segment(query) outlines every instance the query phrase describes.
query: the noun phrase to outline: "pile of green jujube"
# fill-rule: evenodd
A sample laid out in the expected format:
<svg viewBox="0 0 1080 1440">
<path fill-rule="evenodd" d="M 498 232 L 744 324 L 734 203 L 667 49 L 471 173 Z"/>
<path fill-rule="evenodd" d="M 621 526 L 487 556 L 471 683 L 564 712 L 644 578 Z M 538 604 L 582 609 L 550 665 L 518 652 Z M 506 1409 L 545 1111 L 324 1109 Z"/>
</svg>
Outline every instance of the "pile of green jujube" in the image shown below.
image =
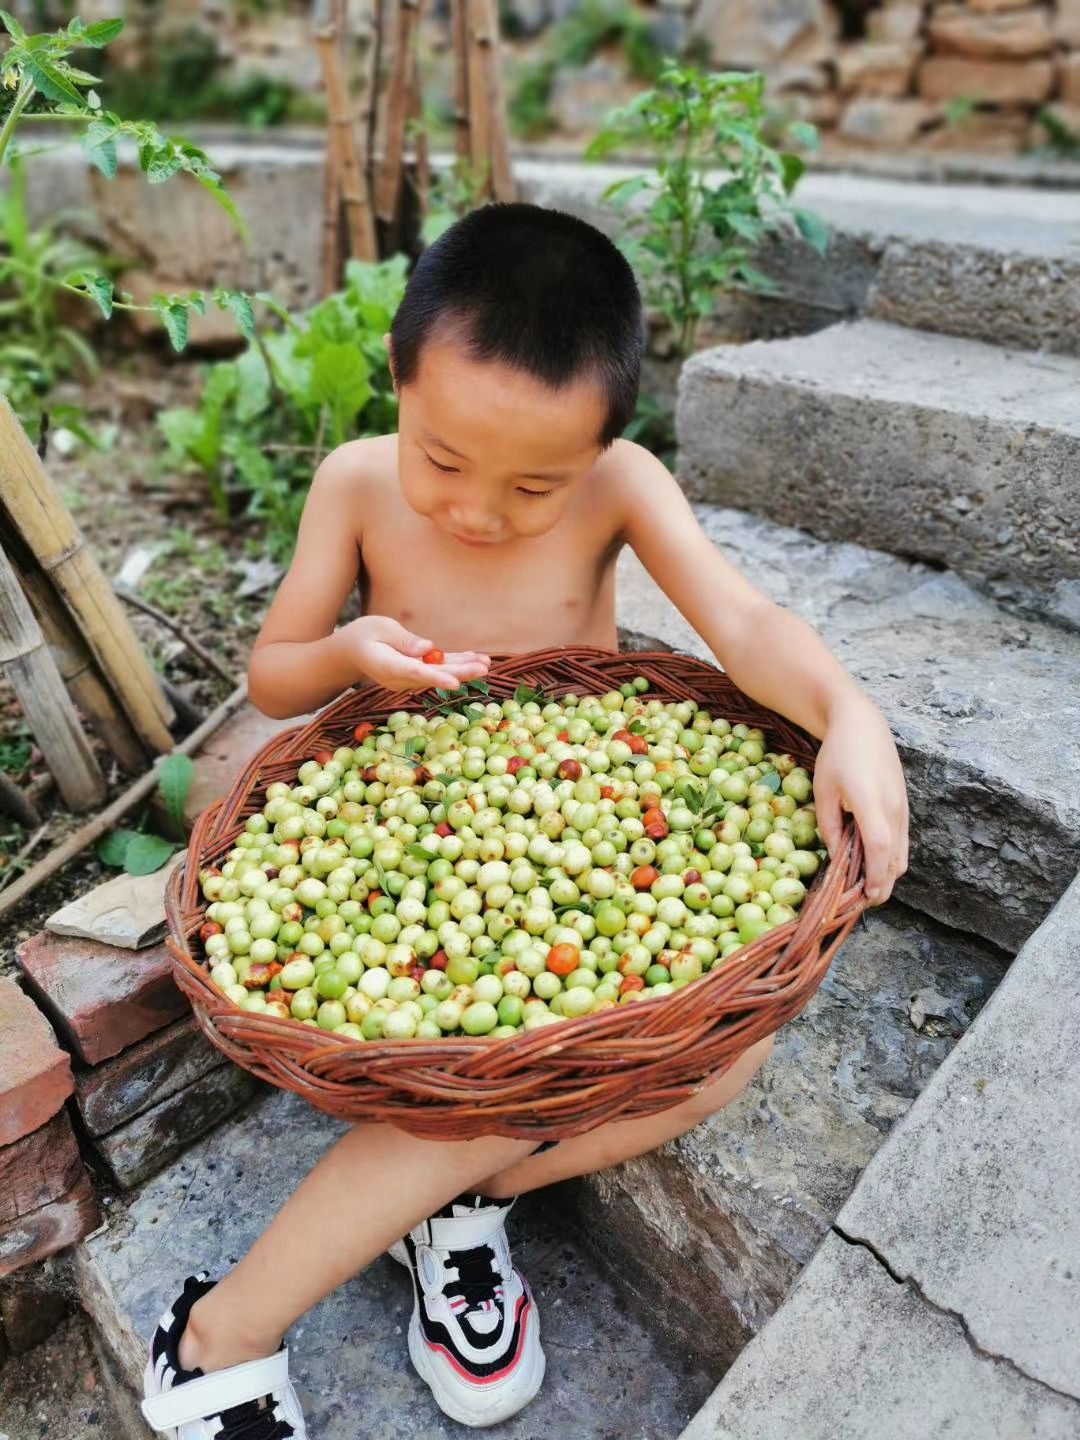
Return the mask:
<svg viewBox="0 0 1080 1440">
<path fill-rule="evenodd" d="M 501 1037 L 669 994 L 700 979 L 761 935 L 794 921 L 811 879 L 827 857 L 817 830 L 810 774 L 789 755 L 770 751 L 762 730 L 714 718 L 695 703 L 650 699 L 640 677 L 607 694 L 548 700 L 525 686 L 503 701 L 489 700 L 485 681 L 449 697 L 434 717 L 399 711 L 380 726 L 358 725 L 353 745 L 320 753 L 300 766 L 295 784 L 273 782 L 222 864 L 199 875 L 208 905 L 200 932 L 214 986 L 244 1010 L 299 1022 L 360 1041 L 434 1039 L 459 1035 Z"/>
</svg>

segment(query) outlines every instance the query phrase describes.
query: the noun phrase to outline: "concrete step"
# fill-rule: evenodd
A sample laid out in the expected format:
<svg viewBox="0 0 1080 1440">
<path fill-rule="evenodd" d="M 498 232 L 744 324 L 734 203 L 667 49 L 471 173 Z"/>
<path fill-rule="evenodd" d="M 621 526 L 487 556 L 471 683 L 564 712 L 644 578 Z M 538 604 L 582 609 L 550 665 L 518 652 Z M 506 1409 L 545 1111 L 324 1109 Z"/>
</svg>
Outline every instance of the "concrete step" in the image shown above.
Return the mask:
<svg viewBox="0 0 1080 1440">
<path fill-rule="evenodd" d="M 1017 352 L 864 320 L 799 338 L 709 349 L 690 358 L 680 376 L 677 422 L 680 478 L 693 498 L 738 506 L 829 539 L 852 540 L 952 569 L 984 584 L 999 598 L 1080 627 L 1080 411 L 1080 359 Z"/>
<path fill-rule="evenodd" d="M 911 865 L 899 888 L 900 899 L 948 924 L 1016 952 L 1080 868 L 1080 635 L 1056 626 L 1010 615 L 955 576 L 856 545 L 816 541 L 806 534 L 736 510 L 698 505 L 699 519 L 725 555 L 772 599 L 808 619 L 886 713 L 897 739 L 910 788 L 913 845 Z M 706 646 L 653 583 L 635 557 L 627 552 L 619 562 L 617 612 L 624 644 L 648 647 L 657 643 L 708 658 Z"/>
<path fill-rule="evenodd" d="M 688 1355 L 726 1367 L 776 1310 L 891 1128 L 930 1078 L 1001 978 L 1006 958 L 892 903 L 874 914 L 846 940 L 818 992 L 801 1015 L 778 1032 L 772 1056 L 741 1097 L 725 1110 L 663 1148 L 580 1182 L 580 1227 L 630 1300 L 657 1310 Z M 936 1017 L 916 1030 L 912 1015 L 913 996 Z"/>
<path fill-rule="evenodd" d="M 821 259 L 798 240 L 780 239 L 760 259 L 778 287 L 777 299 L 724 305 L 736 321 L 759 334 L 818 328 L 839 318 L 865 314 L 920 328 L 1027 348 L 1080 354 L 1080 190 L 1018 184 L 936 184 L 853 174 L 815 172 L 804 178 L 797 202 L 821 215 L 834 231 L 829 253 Z M 36 224 L 66 206 L 96 214 L 101 238 L 140 257 L 150 273 L 208 287 L 223 283 L 250 289 L 272 287 L 281 301 L 307 304 L 319 291 L 319 243 L 304 220 L 320 203 L 325 137 L 308 133 L 270 139 L 196 125 L 191 135 L 206 146 L 252 230 L 253 242 L 248 251 L 213 202 L 182 186 L 149 190 L 136 170 L 134 148 L 121 146 L 121 175 L 109 186 L 93 188 L 84 157 L 67 148 L 39 157 L 29 173 L 29 206 Z M 600 198 L 612 180 L 647 170 L 648 162 L 614 165 L 518 156 L 514 168 L 522 198 L 577 213 L 613 233 L 622 228 L 619 214 Z M 449 155 L 435 155 L 435 167 L 449 165 Z"/>
<path fill-rule="evenodd" d="M 820 258 L 792 236 L 772 241 L 758 262 L 777 286 L 777 297 L 754 306 L 760 333 L 786 321 L 769 313 L 784 309 L 807 330 L 855 315 L 872 316 L 910 327 L 1025 348 L 1080 355 L 1080 250 L 1075 243 L 1080 224 L 1080 192 L 1071 189 L 969 184 L 931 184 L 845 173 L 809 173 L 797 191 L 798 204 L 819 214 L 831 227 L 832 239 L 827 255 Z M 514 166 L 523 198 L 576 213 L 614 234 L 622 223 L 601 196 L 612 180 L 643 172 L 647 165 L 594 165 L 519 159 Z"/>
<path fill-rule="evenodd" d="M 110 1208 L 110 1227 L 79 1246 L 74 1263 L 83 1302 L 129 1387 L 140 1392 L 146 1340 L 184 1275 L 203 1267 L 221 1275 L 248 1249 L 282 1201 L 344 1128 L 291 1095 L 276 1091 L 259 1098 L 245 1115 L 220 1128 L 147 1184 L 139 1194 Z M 521 1417 L 487 1431 L 496 1440 L 572 1435 L 587 1440 L 673 1440 L 721 1376 L 719 1366 L 694 1365 L 659 1333 L 633 1318 L 573 1229 L 564 1188 L 521 1201 L 511 1217 L 511 1242 L 537 1297 L 549 1370 L 541 1394 Z M 310 1312 L 289 1334 L 292 1370 L 312 1435 L 320 1440 L 389 1440 L 460 1440 L 470 1432 L 442 1415 L 408 1360 L 406 1338 L 412 1303 L 411 1283 L 401 1266 L 385 1256 Z M 363 1194 L 354 1213 L 335 1217 L 333 1224 L 362 1224 Z"/>
<path fill-rule="evenodd" d="M 1080 878 L 1021 952 L 991 1001 L 878 1152 L 785 1305 L 741 1356 L 684 1436 L 684 1440 L 911 1440 L 947 1435 L 958 1440 L 1069 1440 L 1080 1433 L 1080 1312 L 1075 1301 L 1080 1232 L 1074 1193 L 1080 1156 L 1080 1079 L 1075 1062 L 1080 1026 L 1075 967 L 1080 938 Z"/>
</svg>

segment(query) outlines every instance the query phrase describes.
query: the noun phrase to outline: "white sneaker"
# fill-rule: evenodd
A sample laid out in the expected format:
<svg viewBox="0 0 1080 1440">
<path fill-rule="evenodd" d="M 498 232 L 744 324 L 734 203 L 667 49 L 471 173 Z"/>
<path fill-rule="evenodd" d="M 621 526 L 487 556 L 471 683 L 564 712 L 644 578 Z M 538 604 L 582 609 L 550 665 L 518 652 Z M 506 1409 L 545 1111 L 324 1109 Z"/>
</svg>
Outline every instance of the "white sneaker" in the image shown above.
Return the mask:
<svg viewBox="0 0 1080 1440">
<path fill-rule="evenodd" d="M 204 1273 L 188 1278 L 180 1295 L 162 1316 L 152 1338 L 144 1379 L 143 1415 L 152 1429 L 174 1440 L 306 1440 L 307 1433 L 300 1405 L 288 1376 L 288 1350 L 283 1346 L 273 1355 L 218 1371 L 184 1370 L 179 1363 L 179 1345 L 193 1304 L 214 1286 Z"/>
<path fill-rule="evenodd" d="M 431 1389 L 442 1412 L 461 1423 L 476 1428 L 495 1424 L 521 1411 L 538 1394 L 545 1372 L 545 1356 L 540 1344 L 539 1319 L 528 1284 L 512 1263 L 504 1225 L 511 1206 L 477 1197 L 471 1202 L 456 1201 L 391 1247 L 390 1254 L 411 1270 L 415 1301 L 409 1333 L 409 1353 L 415 1368 Z"/>
</svg>

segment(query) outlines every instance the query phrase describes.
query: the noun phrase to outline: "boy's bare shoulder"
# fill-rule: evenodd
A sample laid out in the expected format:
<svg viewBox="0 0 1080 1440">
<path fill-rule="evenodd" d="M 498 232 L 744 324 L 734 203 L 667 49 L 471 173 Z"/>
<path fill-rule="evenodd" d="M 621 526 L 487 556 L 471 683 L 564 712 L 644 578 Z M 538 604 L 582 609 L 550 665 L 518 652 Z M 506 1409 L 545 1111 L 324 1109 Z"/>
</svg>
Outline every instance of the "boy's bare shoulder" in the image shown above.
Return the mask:
<svg viewBox="0 0 1080 1440">
<path fill-rule="evenodd" d="M 644 502 L 661 500 L 669 487 L 677 484 L 667 467 L 645 447 L 627 439 L 619 438 L 612 443 L 596 463 L 594 478 L 602 488 L 605 500 L 617 509 L 632 503 L 636 509 Z"/>
<path fill-rule="evenodd" d="M 311 500 L 317 507 L 353 505 L 362 500 L 369 500 L 395 482 L 397 470 L 397 435 L 360 438 L 348 441 L 337 447 L 322 460 L 314 476 L 310 493 Z"/>
</svg>

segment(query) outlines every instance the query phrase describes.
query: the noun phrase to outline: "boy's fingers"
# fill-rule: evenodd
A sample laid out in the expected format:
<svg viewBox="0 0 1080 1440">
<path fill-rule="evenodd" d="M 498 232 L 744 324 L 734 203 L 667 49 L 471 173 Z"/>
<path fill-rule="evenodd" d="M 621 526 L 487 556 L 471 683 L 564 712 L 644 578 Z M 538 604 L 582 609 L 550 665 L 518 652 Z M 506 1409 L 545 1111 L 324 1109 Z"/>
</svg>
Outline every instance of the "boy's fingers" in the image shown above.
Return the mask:
<svg viewBox="0 0 1080 1440">
<path fill-rule="evenodd" d="M 887 899 L 892 887 L 892 875 L 891 870 L 894 851 L 891 837 L 885 827 L 878 822 L 869 828 L 862 830 L 866 862 L 866 879 L 865 886 L 867 898 L 872 904 L 881 904 Z"/>
<path fill-rule="evenodd" d="M 841 839 L 842 825 L 838 793 L 830 786 L 820 784 L 815 786 L 814 797 L 818 828 L 831 857 L 835 855 Z"/>
</svg>

